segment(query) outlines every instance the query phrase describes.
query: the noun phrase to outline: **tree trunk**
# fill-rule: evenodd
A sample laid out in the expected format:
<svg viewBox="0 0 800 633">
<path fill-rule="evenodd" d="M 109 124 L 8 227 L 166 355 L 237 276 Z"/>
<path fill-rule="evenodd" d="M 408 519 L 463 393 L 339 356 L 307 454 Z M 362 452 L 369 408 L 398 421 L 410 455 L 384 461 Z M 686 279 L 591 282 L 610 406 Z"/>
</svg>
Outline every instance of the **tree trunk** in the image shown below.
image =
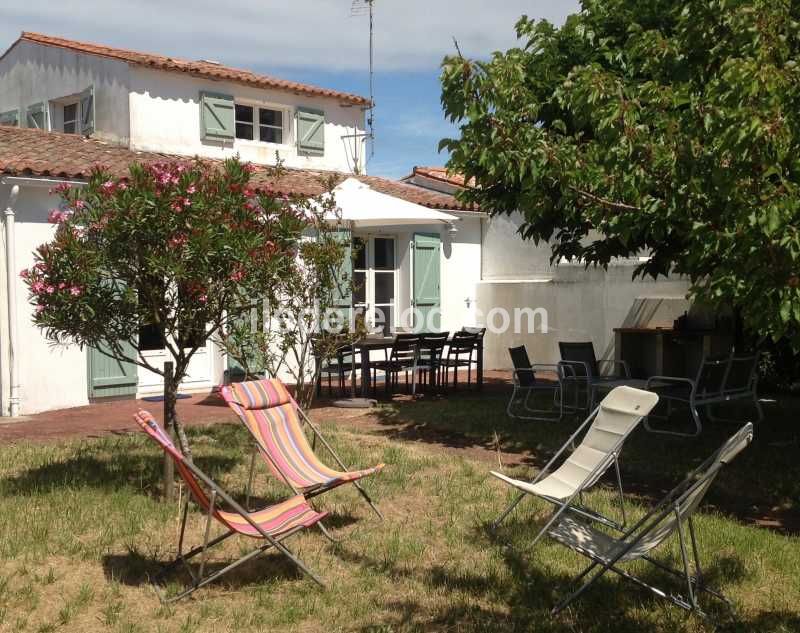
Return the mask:
<svg viewBox="0 0 800 633">
<path fill-rule="evenodd" d="M 185 457 L 191 460 L 191 451 L 184 430 L 177 417 L 176 407 L 178 388 L 184 372 L 173 373 L 173 362 L 166 362 L 164 366 L 164 428 L 174 443 L 177 439 L 178 447 Z M 171 501 L 174 497 L 174 464 L 172 458 L 165 455 L 164 472 L 164 496 L 166 501 Z"/>
</svg>

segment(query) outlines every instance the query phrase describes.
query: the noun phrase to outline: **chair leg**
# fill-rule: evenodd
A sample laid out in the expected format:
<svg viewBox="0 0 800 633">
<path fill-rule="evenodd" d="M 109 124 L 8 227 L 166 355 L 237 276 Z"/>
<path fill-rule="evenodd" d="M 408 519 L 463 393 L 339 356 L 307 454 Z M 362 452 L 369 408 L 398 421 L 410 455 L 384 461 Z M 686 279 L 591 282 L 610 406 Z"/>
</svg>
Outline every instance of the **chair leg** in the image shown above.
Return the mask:
<svg viewBox="0 0 800 633">
<path fill-rule="evenodd" d="M 495 521 L 491 525 L 492 530 L 496 530 L 502 522 L 516 507 L 523 499 L 526 496 L 525 493 L 519 493 L 517 496 L 507 507 Z"/>
</svg>

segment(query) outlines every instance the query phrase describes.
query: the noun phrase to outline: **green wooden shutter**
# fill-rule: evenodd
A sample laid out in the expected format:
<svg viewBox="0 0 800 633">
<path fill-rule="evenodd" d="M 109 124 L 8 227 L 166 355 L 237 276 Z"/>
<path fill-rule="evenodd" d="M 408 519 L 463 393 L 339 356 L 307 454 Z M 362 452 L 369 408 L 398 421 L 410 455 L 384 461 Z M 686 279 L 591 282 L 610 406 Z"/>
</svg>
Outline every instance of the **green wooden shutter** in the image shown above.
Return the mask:
<svg viewBox="0 0 800 633">
<path fill-rule="evenodd" d="M 138 382 L 138 370 L 137 365 L 111 358 L 94 347 L 88 347 L 88 356 L 89 398 L 94 398 L 136 396 Z M 125 343 L 122 351 L 134 359 L 138 353 L 132 345 Z M 101 348 L 110 351 L 108 347 L 101 344 Z"/>
<path fill-rule="evenodd" d="M 29 106 L 27 110 L 26 123 L 27 127 L 30 128 L 45 130 L 47 129 L 47 109 L 45 103 L 41 102 Z"/>
<path fill-rule="evenodd" d="M 0 114 L 0 125 L 14 126 L 18 126 L 20 118 L 19 114 L 19 110 L 13 110 L 1 113 Z"/>
<path fill-rule="evenodd" d="M 349 328 L 352 312 L 352 295 L 353 273 L 352 248 L 352 235 L 350 229 L 338 229 L 333 232 L 333 238 L 344 244 L 344 258 L 336 273 L 336 281 L 331 302 L 331 307 L 338 316 L 340 326 Z"/>
<path fill-rule="evenodd" d="M 436 316 L 433 322 L 429 322 L 428 315 L 434 308 L 440 308 L 441 304 L 440 291 L 440 274 L 441 236 L 434 234 L 415 233 L 413 237 L 413 304 L 416 310 L 416 319 L 422 318 L 423 322 L 414 324 L 415 328 L 431 329 L 435 331 L 440 329 L 440 318 Z"/>
<path fill-rule="evenodd" d="M 297 108 L 297 141 L 298 153 L 308 155 L 313 155 L 320 156 L 324 154 L 324 147 L 325 115 L 323 111 L 304 108 Z"/>
<path fill-rule="evenodd" d="M 201 120 L 201 136 L 203 140 L 233 140 L 235 136 L 235 119 L 234 96 L 208 92 L 200 92 Z"/>
<path fill-rule="evenodd" d="M 80 98 L 81 134 L 86 137 L 90 136 L 94 133 L 95 127 L 95 110 L 93 86 L 91 86 L 81 94 Z"/>
</svg>

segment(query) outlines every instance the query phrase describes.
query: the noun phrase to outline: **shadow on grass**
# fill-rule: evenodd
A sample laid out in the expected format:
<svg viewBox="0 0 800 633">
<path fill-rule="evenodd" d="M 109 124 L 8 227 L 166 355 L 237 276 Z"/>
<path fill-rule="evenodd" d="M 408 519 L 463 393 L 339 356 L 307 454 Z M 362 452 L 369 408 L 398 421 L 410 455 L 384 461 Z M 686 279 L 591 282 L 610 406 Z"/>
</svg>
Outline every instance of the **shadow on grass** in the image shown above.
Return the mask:
<svg viewBox="0 0 800 633">
<path fill-rule="evenodd" d="M 725 604 L 704 594 L 701 604 L 711 618 L 706 620 L 675 607 L 658 597 L 611 573 L 607 573 L 580 598 L 558 616 L 551 617 L 550 609 L 577 588 L 571 575 L 553 570 L 542 555 L 547 551 L 540 549 L 524 555 L 512 546 L 501 547 L 503 562 L 511 577 L 452 570 L 442 563 L 414 571 L 392 566 L 386 572 L 402 577 L 411 577 L 428 587 L 433 594 L 444 592 L 449 596 L 446 607 L 433 607 L 408 599 L 388 601 L 384 605 L 391 612 L 388 623 L 368 625 L 359 629 L 364 633 L 453 630 L 466 633 L 477 632 L 535 631 L 545 633 L 584 631 L 603 631 L 627 633 L 655 630 L 678 631 L 690 630 L 757 631 L 794 631 L 798 621 L 797 613 L 774 611 L 743 618 L 733 617 Z M 746 578 L 744 566 L 736 557 L 722 557 L 705 566 L 705 572 L 710 586 L 717 582 L 740 583 Z M 645 582 L 673 593 L 686 591 L 679 580 L 653 567 L 649 567 L 637 576 Z M 378 568 L 385 567 L 386 562 L 359 553 L 340 551 L 340 556 L 352 564 L 362 564 Z M 486 537 L 478 539 L 489 546 Z M 504 605 L 490 608 L 486 604 Z"/>
<path fill-rule="evenodd" d="M 160 454 L 144 455 L 120 451 L 105 458 L 89 455 L 80 455 L 27 470 L 17 475 L 0 480 L 0 495 L 34 495 L 56 491 L 61 488 L 89 487 L 113 491 L 125 486 L 131 486 L 137 489 L 149 490 L 157 495 L 163 481 L 163 459 Z M 218 456 L 203 457 L 200 465 L 210 476 L 215 477 L 233 468 L 238 463 L 235 459 Z"/>
<path fill-rule="evenodd" d="M 490 390 L 483 393 L 462 394 L 442 400 L 421 399 L 415 402 L 395 402 L 376 411 L 375 420 L 381 428 L 377 433 L 395 440 L 429 444 L 433 447 L 462 450 L 465 456 L 474 456 L 496 463 L 498 447 L 507 466 L 543 467 L 584 419 L 583 413 L 566 416 L 561 422 L 536 422 L 513 420 L 505 415 L 505 403 L 508 394 Z M 788 534 L 800 534 L 800 509 L 796 496 L 796 482 L 800 476 L 800 463 L 795 457 L 798 438 L 796 419 L 800 412 L 800 399 L 786 396 L 778 402 L 765 403 L 766 420 L 757 426 L 754 441 L 731 468 L 722 473 L 716 486 L 707 499 L 707 504 L 719 512 L 746 523 Z M 700 437 L 686 438 L 647 433 L 643 427 L 638 428 L 627 441 L 620 459 L 625 491 L 641 498 L 645 503 L 656 501 L 716 449 L 745 422 L 723 423 L 704 420 L 704 428 Z M 688 419 L 688 412 L 678 409 L 673 413 L 676 426 Z"/>
<path fill-rule="evenodd" d="M 177 583 L 181 589 L 190 587 L 193 578 L 184 565 L 178 564 L 161 578 L 159 576 L 167 566 L 173 563 L 173 559 L 165 560 L 144 554 L 135 549 L 129 549 L 128 554 L 105 555 L 102 560 L 102 565 L 106 578 L 133 587 L 152 584 L 156 578 L 162 586 Z M 262 585 L 268 579 L 284 580 L 301 578 L 305 575 L 285 556 L 273 550 L 268 550 L 223 575 L 208 586 L 234 589 Z M 203 573 L 205 577 L 221 570 L 237 560 L 233 557 L 228 560 L 214 560 L 206 562 Z M 196 577 L 200 572 L 200 555 L 188 561 L 188 567 Z M 214 556 L 213 549 L 209 555 Z"/>
</svg>

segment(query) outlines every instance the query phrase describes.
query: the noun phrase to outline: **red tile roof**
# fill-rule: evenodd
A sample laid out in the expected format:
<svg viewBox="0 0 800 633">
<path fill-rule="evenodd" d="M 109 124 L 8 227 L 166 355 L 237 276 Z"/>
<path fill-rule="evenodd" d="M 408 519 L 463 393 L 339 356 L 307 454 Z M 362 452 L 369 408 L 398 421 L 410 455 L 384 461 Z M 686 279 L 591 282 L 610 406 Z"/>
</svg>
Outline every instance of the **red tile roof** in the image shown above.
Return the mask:
<svg viewBox="0 0 800 633">
<path fill-rule="evenodd" d="M 22 32 L 18 41 L 26 41 L 119 60 L 132 64 L 172 72 L 182 72 L 195 76 L 215 80 L 225 80 L 261 88 L 280 90 L 305 95 L 333 98 L 348 104 L 360 106 L 370 106 L 370 100 L 366 97 L 306 84 L 298 83 L 206 61 L 192 61 L 116 48 L 30 32 Z"/>
<path fill-rule="evenodd" d="M 465 180 L 462 174 L 448 172 L 448 170 L 444 167 L 419 166 L 415 166 L 411 175 L 412 177 L 417 175 L 446 183 L 455 186 L 464 188 L 465 184 Z"/>
<path fill-rule="evenodd" d="M 76 135 L 5 126 L 0 126 L 0 175 L 23 176 L 35 176 L 83 180 L 94 165 L 101 165 L 117 177 L 124 177 L 128 172 L 128 166 L 133 162 L 147 163 L 168 160 L 180 160 L 188 157 L 147 152 L 136 152 L 123 147 Z M 332 178 L 336 185 L 352 175 L 346 173 L 319 170 L 287 169 L 277 178 L 266 168 L 257 166 L 252 180 L 258 187 L 269 187 L 280 193 L 311 196 L 324 192 L 326 179 Z M 458 210 L 476 210 L 465 206 L 452 196 L 390 179 L 372 176 L 354 176 L 377 191 L 431 208 Z"/>
</svg>

